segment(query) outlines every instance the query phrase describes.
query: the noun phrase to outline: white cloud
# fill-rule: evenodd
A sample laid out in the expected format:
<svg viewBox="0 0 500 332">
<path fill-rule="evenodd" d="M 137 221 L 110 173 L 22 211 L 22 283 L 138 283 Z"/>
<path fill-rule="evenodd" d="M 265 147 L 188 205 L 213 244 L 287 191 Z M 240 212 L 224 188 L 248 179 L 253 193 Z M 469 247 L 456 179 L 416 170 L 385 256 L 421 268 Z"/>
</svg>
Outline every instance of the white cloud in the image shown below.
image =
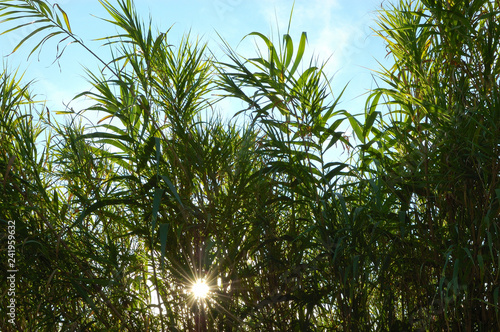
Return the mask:
<svg viewBox="0 0 500 332">
<path fill-rule="evenodd" d="M 350 1 L 340 0 L 314 0 L 312 1 L 296 1 L 292 19 L 291 30 L 292 38 L 297 41 L 302 31 L 306 31 L 308 35 L 308 51 L 303 60 L 307 60 L 313 56 L 318 59 L 320 64 L 328 60 L 326 70 L 328 74 L 332 75 L 341 69 L 345 68 L 358 56 L 366 56 L 365 51 L 369 42 L 371 18 L 367 14 L 366 6 L 357 5 L 353 5 Z M 276 24 L 281 34 L 286 31 L 293 2 L 288 0 L 273 0 L 259 3 L 260 11 L 268 23 L 271 31 L 268 33 L 273 33 L 276 39 Z"/>
</svg>

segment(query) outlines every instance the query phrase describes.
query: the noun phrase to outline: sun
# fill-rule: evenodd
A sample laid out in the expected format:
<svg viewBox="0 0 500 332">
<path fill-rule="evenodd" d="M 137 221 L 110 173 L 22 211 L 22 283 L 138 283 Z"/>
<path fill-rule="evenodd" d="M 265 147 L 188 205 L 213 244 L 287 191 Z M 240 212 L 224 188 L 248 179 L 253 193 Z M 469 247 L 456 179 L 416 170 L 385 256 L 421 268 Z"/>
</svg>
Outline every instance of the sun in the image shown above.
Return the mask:
<svg viewBox="0 0 500 332">
<path fill-rule="evenodd" d="M 205 280 L 201 279 L 199 279 L 191 286 L 191 291 L 196 299 L 205 299 L 208 295 L 210 289 Z"/>
</svg>

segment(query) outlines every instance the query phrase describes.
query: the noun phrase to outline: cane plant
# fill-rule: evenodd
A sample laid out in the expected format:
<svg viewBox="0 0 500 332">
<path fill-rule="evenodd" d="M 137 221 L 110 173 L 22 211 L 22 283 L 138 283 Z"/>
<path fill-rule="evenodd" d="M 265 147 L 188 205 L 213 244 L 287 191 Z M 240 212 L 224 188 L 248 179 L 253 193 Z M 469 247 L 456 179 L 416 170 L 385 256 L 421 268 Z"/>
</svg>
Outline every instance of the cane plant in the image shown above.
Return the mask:
<svg viewBox="0 0 500 332">
<path fill-rule="evenodd" d="M 400 275 L 400 288 L 406 295 L 399 309 L 408 322 L 420 320 L 422 325 L 438 330 L 444 329 L 469 331 L 478 330 L 484 331 L 498 328 L 498 280 L 499 162 L 499 118 L 498 114 L 499 54 L 498 49 L 500 38 L 498 27 L 499 3 L 491 1 L 455 2 L 451 1 L 423 1 L 419 2 L 406 2 L 382 12 L 378 33 L 386 42 L 395 64 L 390 68 L 383 68 L 379 74 L 388 87 L 374 90 L 371 99 L 385 98 L 388 111 L 374 133 L 384 153 L 379 153 L 374 149 L 367 151 L 366 160 L 378 164 L 386 188 L 399 198 L 394 207 L 400 216 L 398 224 L 401 231 L 397 236 L 399 244 L 388 254 L 397 259 L 412 260 L 419 272 L 390 268 L 386 273 Z M 393 308 L 398 294 L 381 285 L 387 308 Z M 417 254 L 407 249 L 421 247 Z"/>
<path fill-rule="evenodd" d="M 339 108 L 345 87 L 328 78 L 324 64 L 305 59 L 308 37 L 304 31 L 296 41 L 291 34 L 291 15 L 287 31 L 276 39 L 254 31 L 244 38 L 256 40 L 256 56 L 240 55 L 225 42 L 226 62 L 218 61 L 204 42 L 189 34 L 174 45 L 168 31 L 153 30 L 151 21 L 142 21 L 131 0 L 100 1 L 117 33 L 100 41 L 110 49 L 109 59 L 100 58 L 75 32 L 63 7 L 40 0 L 4 0 L 0 5 L 1 24 L 9 24 L 6 34 L 30 24 L 35 28 L 12 51 L 21 53 L 30 39 L 37 41 L 28 53 L 40 52 L 48 40 L 58 40 L 57 60 L 64 55 L 63 41 L 81 47 L 103 65 L 99 70 L 85 70 L 91 87 L 74 97 L 93 99 L 93 105 L 83 110 L 50 109 L 33 94 L 35 83 L 24 83 L 25 76 L 5 70 L 0 76 L 0 206 L 2 271 L 7 271 L 7 223 L 16 224 L 16 314 L 14 325 L 6 320 L 7 306 L 0 306 L 2 331 L 32 330 L 109 331 L 370 331 L 374 330 L 485 331 L 499 329 L 499 137 L 499 3 L 494 1 L 400 1 L 381 10 L 376 33 L 385 41 L 394 65 L 376 71 L 382 86 L 369 94 L 364 116 Z M 230 122 L 223 120 L 216 112 L 223 97 L 246 103 Z M 344 147 L 350 155 L 343 161 L 337 152 Z M 193 284 L 205 290 L 203 295 L 193 292 Z M 2 301 L 8 301 L 7 288 L 2 287 Z M 345 127 L 349 125 L 354 137 L 346 136 Z"/>
</svg>

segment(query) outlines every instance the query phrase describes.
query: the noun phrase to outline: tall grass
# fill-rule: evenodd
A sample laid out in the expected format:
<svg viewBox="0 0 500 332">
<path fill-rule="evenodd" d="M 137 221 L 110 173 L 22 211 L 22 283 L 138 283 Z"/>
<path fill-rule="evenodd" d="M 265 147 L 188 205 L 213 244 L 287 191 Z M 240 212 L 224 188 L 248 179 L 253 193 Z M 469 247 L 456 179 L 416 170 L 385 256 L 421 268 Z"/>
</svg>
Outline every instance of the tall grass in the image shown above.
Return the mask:
<svg viewBox="0 0 500 332">
<path fill-rule="evenodd" d="M 227 62 L 218 62 L 204 43 L 187 34 L 177 45 L 170 44 L 169 33 L 157 33 L 139 17 L 131 0 L 119 0 L 115 3 L 101 1 L 118 33 L 101 41 L 112 49 L 112 62 L 102 61 L 102 72 L 86 71 L 91 88 L 75 98 L 90 97 L 94 104 L 83 112 L 99 114 L 98 124 L 84 124 L 81 114 L 65 112 L 68 122 L 55 122 L 49 109 L 32 94 L 32 85 L 17 74 L 5 71 L 0 77 L 0 206 L 2 271 L 7 271 L 6 224 L 11 220 L 16 222 L 16 325 L 0 320 L 2 331 L 32 330 L 107 331 L 370 331 L 374 330 L 489 331 L 500 328 L 499 303 L 499 121 L 498 2 L 479 0 L 467 3 L 446 1 L 402 1 L 381 11 L 376 32 L 384 40 L 395 65 L 377 71 L 386 88 L 374 89 L 367 99 L 364 118 L 338 108 L 345 87 L 327 79 L 323 64 L 303 60 L 308 41 L 305 32 L 295 42 L 289 32 L 275 39 L 254 31 L 245 38 L 256 38 L 264 47 L 253 56 L 244 58 L 225 43 Z M 51 38 L 70 39 L 96 57 L 71 28 L 70 19 L 61 7 L 41 1 L 9 1 L 0 4 L 0 18 L 23 25 L 26 17 L 33 19 L 36 29 L 13 49 L 19 53 L 28 39 L 39 38 L 30 55 Z M 235 98 L 247 105 L 235 117 L 249 119 L 246 124 L 225 122 L 214 112 L 221 98 Z M 206 280 L 210 288 L 207 299 L 195 299 L 189 289 L 198 279 Z M 349 161 L 330 160 L 335 145 L 350 149 Z M 350 125 L 355 139 L 346 138 L 342 124 Z M 7 300 L 7 291 L 2 287 L 2 301 Z"/>
</svg>

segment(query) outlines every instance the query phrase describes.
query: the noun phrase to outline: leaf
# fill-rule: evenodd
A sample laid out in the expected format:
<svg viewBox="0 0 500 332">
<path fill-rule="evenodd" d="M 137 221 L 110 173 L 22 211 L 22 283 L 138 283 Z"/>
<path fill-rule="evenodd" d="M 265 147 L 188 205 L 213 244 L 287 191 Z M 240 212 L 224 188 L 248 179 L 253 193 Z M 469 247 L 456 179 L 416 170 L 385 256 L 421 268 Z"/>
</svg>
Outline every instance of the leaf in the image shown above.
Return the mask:
<svg viewBox="0 0 500 332">
<path fill-rule="evenodd" d="M 131 204 L 136 205 L 137 201 L 133 199 L 128 198 L 125 198 L 121 199 L 106 199 L 100 200 L 91 205 L 83 210 L 80 214 L 76 221 L 72 224 L 70 228 L 71 228 L 75 225 L 80 225 L 85 217 L 89 216 L 92 213 L 100 208 L 108 206 L 118 205 L 122 205 Z"/>
<path fill-rule="evenodd" d="M 52 26 L 48 25 L 50 26 L 39 27 L 41 28 L 36 29 L 29 34 L 20 41 L 15 47 L 12 52 L 13 53 L 14 53 L 28 40 L 39 32 L 40 32 L 46 29 L 52 28 Z M 42 43 L 41 41 L 30 53 L 30 56 Z M 52 36 L 55 34 L 51 34 L 48 36 Z"/>
<path fill-rule="evenodd" d="M 285 70 L 289 65 L 291 61 L 293 54 L 293 43 L 292 39 L 289 34 L 286 34 L 284 35 L 285 51 L 286 58 L 285 59 L 284 66 L 283 70 Z"/>
<path fill-rule="evenodd" d="M 161 177 L 165 183 L 166 183 L 169 188 L 171 192 L 174 196 L 180 205 L 183 206 L 183 204 L 179 195 L 178 194 L 176 189 L 170 180 L 167 176 L 162 175 Z"/>
<path fill-rule="evenodd" d="M 464 250 L 467 254 L 470 259 L 472 264 L 474 264 L 474 260 L 470 251 L 468 248 L 463 248 Z"/>
<path fill-rule="evenodd" d="M 365 136 L 363 135 L 363 131 L 361 128 L 360 122 L 353 116 L 349 114 L 348 119 L 349 121 L 353 130 L 356 135 L 356 137 L 361 141 L 359 142 L 365 143 Z"/>
<path fill-rule="evenodd" d="M 100 119 L 97 123 L 99 124 L 104 121 L 108 119 L 113 117 L 114 115 L 115 114 L 110 114 Z"/>
<path fill-rule="evenodd" d="M 108 124 L 103 124 L 99 126 L 102 127 L 112 131 L 118 134 L 119 135 L 125 136 L 127 132 L 124 130 L 115 126 Z"/>
<path fill-rule="evenodd" d="M 68 17 L 66 13 L 58 4 L 54 4 L 55 8 L 56 6 L 62 14 L 63 15 L 66 26 L 70 34 L 71 32 L 72 34 L 71 28 Z"/>
<path fill-rule="evenodd" d="M 169 227 L 169 223 L 163 223 L 159 225 L 159 230 L 160 246 L 160 250 L 162 257 L 165 257 L 166 255 L 166 247 L 168 235 Z"/>
<path fill-rule="evenodd" d="M 311 74 L 313 74 L 319 68 L 312 66 L 314 67 L 310 67 L 303 72 L 297 81 L 297 86 L 300 87 L 304 86 L 305 83 Z"/>
<path fill-rule="evenodd" d="M 71 283 L 76 291 L 79 293 L 82 298 L 95 312 L 99 312 L 99 310 L 96 306 L 94 300 L 90 297 L 88 292 L 75 280 L 71 280 Z"/>
<path fill-rule="evenodd" d="M 152 137 L 149 137 L 144 147 L 140 153 L 139 159 L 137 163 L 137 173 L 139 173 L 143 170 L 147 163 L 155 146 L 155 137 L 151 136 Z M 157 160 L 158 164 L 159 160 Z"/>
<path fill-rule="evenodd" d="M 81 135 L 78 139 L 97 138 L 106 138 L 108 139 L 121 141 L 122 140 L 128 142 L 133 142 L 133 140 L 130 136 L 126 135 L 118 135 L 110 133 L 102 132 L 93 132 L 95 133 L 90 133 Z"/>
<path fill-rule="evenodd" d="M 302 32 L 301 38 L 299 43 L 299 47 L 297 51 L 297 55 L 296 56 L 295 61 L 290 71 L 289 76 L 293 76 L 293 75 L 297 69 L 301 62 L 305 49 L 307 39 L 307 35 L 306 32 Z"/>
<path fill-rule="evenodd" d="M 336 176 L 342 175 L 342 170 L 347 167 L 347 165 L 340 163 L 335 163 L 335 164 L 339 164 L 339 165 L 332 169 L 328 171 L 329 172 L 325 175 L 325 179 L 329 182 Z M 330 164 L 334 164 L 334 163 L 330 163 Z M 325 168 L 327 168 L 326 166 Z"/>
<path fill-rule="evenodd" d="M 278 55 L 274 46 L 272 42 L 266 36 L 261 33 L 257 32 L 253 32 L 247 35 L 248 36 L 257 36 L 261 38 L 266 44 L 268 48 L 269 53 L 270 71 L 271 76 L 274 76 L 274 69 L 282 70 L 282 65 L 278 57 Z"/>
<path fill-rule="evenodd" d="M 161 202 L 162 197 L 164 193 L 164 189 L 157 187 L 156 187 L 153 201 L 152 212 L 152 233 L 153 233 L 156 226 L 157 221 L 157 217 L 159 210 Z"/>
</svg>

